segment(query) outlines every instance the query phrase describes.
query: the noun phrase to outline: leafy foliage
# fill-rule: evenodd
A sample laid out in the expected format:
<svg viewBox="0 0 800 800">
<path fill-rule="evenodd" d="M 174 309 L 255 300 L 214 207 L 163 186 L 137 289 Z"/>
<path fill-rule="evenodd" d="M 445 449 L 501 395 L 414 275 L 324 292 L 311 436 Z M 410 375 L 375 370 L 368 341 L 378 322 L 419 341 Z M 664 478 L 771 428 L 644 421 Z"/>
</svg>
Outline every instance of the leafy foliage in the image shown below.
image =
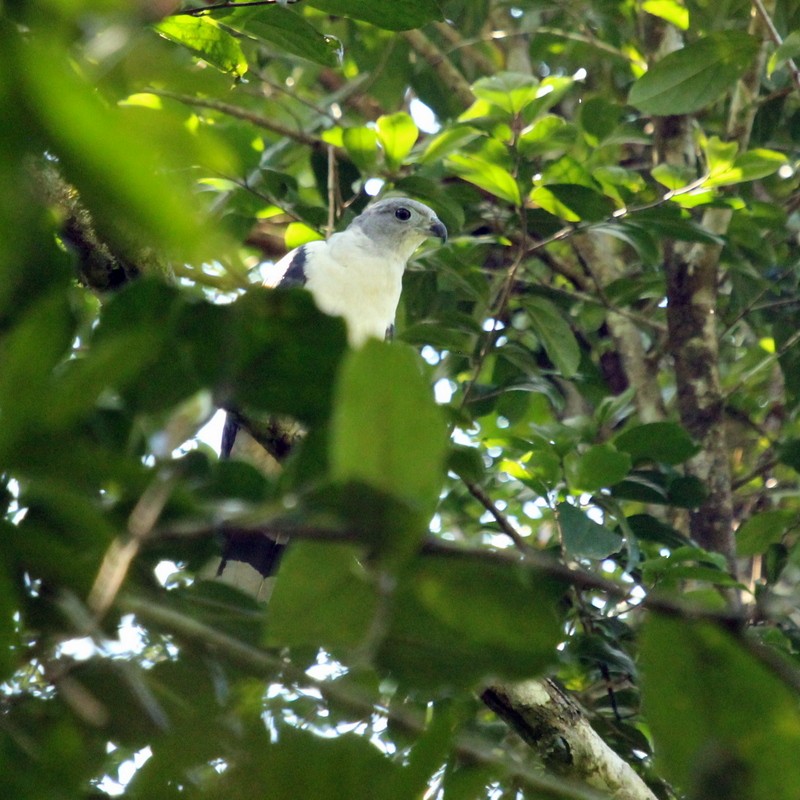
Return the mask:
<svg viewBox="0 0 800 800">
<path fill-rule="evenodd" d="M 536 758 L 477 699 L 490 683 L 553 676 L 576 698 L 597 732 L 661 798 L 798 797 L 798 567 L 798 162 L 797 3 L 784 3 L 775 21 L 782 43 L 742 4 L 408 0 L 318 0 L 250 5 L 66 1 L 6 4 L 0 12 L 0 564 L 0 795 L 14 798 L 141 797 L 591 797 L 590 789 L 523 763 Z M 433 206 L 452 234 L 447 245 L 426 245 L 407 270 L 395 341 L 348 351 L 343 322 L 318 312 L 306 291 L 254 288 L 287 248 L 347 225 L 374 192 L 411 195 Z M 290 417 L 308 429 L 278 476 L 217 457 L 205 426 L 220 406 L 253 418 Z M 210 579 L 223 527 L 292 534 L 269 604 Z M 697 519 L 718 522 L 737 550 L 697 537 Z M 690 283 L 710 263 L 715 268 L 708 286 Z"/>
</svg>

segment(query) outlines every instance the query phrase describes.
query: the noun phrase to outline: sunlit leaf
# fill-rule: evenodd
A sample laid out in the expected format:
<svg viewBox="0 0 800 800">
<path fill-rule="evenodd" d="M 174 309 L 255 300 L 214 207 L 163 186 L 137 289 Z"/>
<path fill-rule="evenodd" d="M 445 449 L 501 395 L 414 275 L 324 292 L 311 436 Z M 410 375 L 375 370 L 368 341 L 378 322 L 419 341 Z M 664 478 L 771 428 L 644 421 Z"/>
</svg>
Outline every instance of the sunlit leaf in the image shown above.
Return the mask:
<svg viewBox="0 0 800 800">
<path fill-rule="evenodd" d="M 519 205 L 521 198 L 519 187 L 516 180 L 508 170 L 498 164 L 489 161 L 477 154 L 463 153 L 452 153 L 447 160 L 450 167 L 456 174 L 497 197 L 515 205 Z"/>
<path fill-rule="evenodd" d="M 683 4 L 673 0 L 645 0 L 642 4 L 642 10 L 654 16 L 660 17 L 681 30 L 686 30 L 689 26 L 689 11 Z"/>
<path fill-rule="evenodd" d="M 238 40 L 222 27 L 211 17 L 185 15 L 168 17 L 156 24 L 156 30 L 164 36 L 186 47 L 195 54 L 222 71 L 232 73 L 237 76 L 242 76 L 247 70 L 247 63 Z"/>
<path fill-rule="evenodd" d="M 651 171 L 651 176 L 657 181 L 668 189 L 672 191 L 680 189 L 688 185 L 696 180 L 696 175 L 692 169 L 671 164 L 662 163 L 655 166 Z"/>
<path fill-rule="evenodd" d="M 293 222 L 288 225 L 286 229 L 285 238 L 286 249 L 290 251 L 309 242 L 323 239 L 319 232 L 301 222 Z"/>
<path fill-rule="evenodd" d="M 529 103 L 536 99 L 539 88 L 539 80 L 528 74 L 509 72 L 501 72 L 494 75 L 481 78 L 472 85 L 472 90 L 475 96 L 499 107 L 511 115 L 519 114 Z"/>
<path fill-rule="evenodd" d="M 388 164 L 393 168 L 399 166 L 410 152 L 416 142 L 419 135 L 419 130 L 411 117 L 404 112 L 398 112 L 394 114 L 380 116 L 377 121 L 378 138 L 386 156 Z"/>
<path fill-rule="evenodd" d="M 370 170 L 376 164 L 378 155 L 378 134 L 375 129 L 364 126 L 345 128 L 342 135 L 345 148 L 355 164 L 362 170 Z"/>
<path fill-rule="evenodd" d="M 791 59 L 796 59 L 800 54 L 800 31 L 792 31 L 776 49 L 769 58 L 767 70 L 770 75 L 777 69 L 783 66 L 784 63 Z"/>
<path fill-rule="evenodd" d="M 518 146 L 521 153 L 527 156 L 539 155 L 552 152 L 557 152 L 570 146 L 576 141 L 578 133 L 577 128 L 560 117 L 555 115 L 547 115 L 539 119 L 523 132 L 518 141 Z"/>
<path fill-rule="evenodd" d="M 754 149 L 742 154 L 734 159 L 729 165 L 721 165 L 711 171 L 707 178 L 703 182 L 703 186 L 723 186 L 760 179 L 773 174 L 787 163 L 786 156 L 781 153 L 764 149 Z"/>
</svg>

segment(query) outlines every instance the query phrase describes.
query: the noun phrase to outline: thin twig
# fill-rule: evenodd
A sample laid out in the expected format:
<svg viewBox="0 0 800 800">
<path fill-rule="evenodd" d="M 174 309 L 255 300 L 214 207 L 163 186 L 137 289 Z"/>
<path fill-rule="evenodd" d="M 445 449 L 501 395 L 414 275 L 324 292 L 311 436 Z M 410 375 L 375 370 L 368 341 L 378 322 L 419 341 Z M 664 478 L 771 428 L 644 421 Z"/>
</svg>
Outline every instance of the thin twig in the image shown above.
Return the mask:
<svg viewBox="0 0 800 800">
<path fill-rule="evenodd" d="M 267 118 L 249 111 L 239 106 L 215 100 L 207 99 L 159 89 L 151 88 L 146 92 L 158 96 L 173 99 L 184 104 L 216 111 L 249 122 L 257 127 L 270 131 L 278 135 L 316 149 L 327 145 L 323 140 L 299 130 L 293 129 Z"/>
<path fill-rule="evenodd" d="M 753 6 L 765 25 L 772 41 L 779 47 L 783 42 L 782 38 L 774 24 L 773 20 L 763 4 L 762 0 L 751 0 Z M 800 70 L 794 60 L 790 58 L 786 60 L 787 67 L 797 91 L 800 92 Z"/>
<path fill-rule="evenodd" d="M 328 238 L 334 233 L 338 206 L 338 173 L 335 149 L 329 143 L 327 153 L 328 166 L 327 177 L 328 215 L 326 230 Z"/>
<path fill-rule="evenodd" d="M 493 504 L 493 514 L 505 533 L 511 536 L 510 531 L 515 530 L 515 538 L 523 542 L 524 552 L 465 546 L 430 537 L 423 542 L 420 553 L 477 560 L 486 563 L 496 563 L 508 566 L 532 568 L 547 576 L 583 590 L 599 592 L 616 601 L 629 603 L 633 606 L 687 619 L 703 620 L 734 629 L 742 628 L 747 621 L 744 616 L 735 612 L 703 608 L 676 598 L 651 593 L 635 602 L 630 598 L 636 584 L 620 584 L 578 567 L 565 564 L 546 553 L 529 546 L 510 520 Z M 278 535 L 314 541 L 348 543 L 363 541 L 363 536 L 357 532 L 344 529 L 310 525 L 298 526 L 276 520 L 235 524 L 231 529 L 240 535 Z M 204 538 L 218 535 L 219 528 L 169 528 L 158 532 L 159 537 L 167 538 L 172 536 Z"/>
<path fill-rule="evenodd" d="M 491 75 L 496 71 L 497 65 L 489 58 L 482 53 L 466 43 L 452 23 L 442 22 L 435 22 L 434 26 L 437 31 L 448 43 L 451 52 L 458 50 L 464 50 L 460 54 L 463 59 L 471 61 L 479 74 L 483 75 Z M 483 42 L 476 42 L 480 44 Z"/>
<path fill-rule="evenodd" d="M 506 516 L 502 513 L 488 494 L 481 487 L 474 483 L 464 480 L 464 484 L 472 496 L 476 498 L 493 517 L 502 531 L 510 538 L 521 551 L 526 553 L 531 550 L 530 546 L 522 535 Z"/>
<path fill-rule="evenodd" d="M 467 108 L 473 104 L 474 97 L 469 83 L 448 58 L 425 34 L 418 30 L 403 31 L 402 35 L 415 51 L 426 60 L 448 90 L 454 94 L 460 105 Z"/>
<path fill-rule="evenodd" d="M 800 331 L 797 331 L 785 341 L 783 345 L 772 353 L 767 354 L 763 360 L 745 373 L 741 377 L 734 387 L 725 392 L 723 398 L 725 402 L 729 401 L 731 397 L 743 388 L 756 373 L 777 361 L 793 347 L 800 342 Z"/>
<path fill-rule="evenodd" d="M 234 10 L 241 7 L 254 7 L 281 4 L 295 4 L 300 0 L 246 0 L 243 2 L 236 2 L 232 1 L 226 2 L 194 8 L 175 11 L 170 16 L 188 15 L 195 16 L 199 16 L 211 11 L 220 10 Z"/>
<path fill-rule="evenodd" d="M 459 43 L 451 48 L 451 52 L 456 49 L 506 39 L 522 37 L 531 37 L 535 35 L 551 35 L 560 37 L 570 41 L 576 41 L 602 51 L 638 67 L 646 68 L 646 63 L 640 59 L 631 56 L 607 43 L 592 37 L 572 31 L 544 26 L 538 26 L 535 31 L 492 31 L 487 34 L 476 37 L 464 39 Z"/>
<path fill-rule="evenodd" d="M 170 496 L 175 482 L 174 477 L 158 474 L 155 479 L 145 490 L 129 515 L 126 534 L 114 539 L 108 547 L 86 603 L 98 619 L 103 617 L 114 602 L 134 559 L 138 553 L 145 539 L 151 535 Z"/>
</svg>

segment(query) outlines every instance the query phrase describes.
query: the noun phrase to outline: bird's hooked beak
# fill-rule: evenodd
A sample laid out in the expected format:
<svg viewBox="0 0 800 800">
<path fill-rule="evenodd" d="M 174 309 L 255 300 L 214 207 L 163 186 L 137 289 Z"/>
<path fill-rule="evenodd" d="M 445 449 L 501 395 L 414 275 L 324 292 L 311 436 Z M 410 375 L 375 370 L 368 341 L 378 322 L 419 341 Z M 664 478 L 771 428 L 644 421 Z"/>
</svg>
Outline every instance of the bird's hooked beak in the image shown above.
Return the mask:
<svg viewBox="0 0 800 800">
<path fill-rule="evenodd" d="M 445 226 L 438 218 L 428 229 L 429 234 L 438 238 L 444 243 L 447 241 L 448 232 Z"/>
</svg>

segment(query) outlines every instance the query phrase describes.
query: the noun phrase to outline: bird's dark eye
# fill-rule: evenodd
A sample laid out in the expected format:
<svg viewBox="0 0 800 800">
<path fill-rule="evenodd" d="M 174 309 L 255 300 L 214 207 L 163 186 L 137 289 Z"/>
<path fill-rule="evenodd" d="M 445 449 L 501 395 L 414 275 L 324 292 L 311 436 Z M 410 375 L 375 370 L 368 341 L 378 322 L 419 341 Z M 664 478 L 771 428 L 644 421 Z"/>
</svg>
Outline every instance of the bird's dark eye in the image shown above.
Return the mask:
<svg viewBox="0 0 800 800">
<path fill-rule="evenodd" d="M 410 219 L 412 213 L 407 209 L 402 207 L 395 210 L 395 216 L 398 220 L 402 221 L 406 221 Z"/>
</svg>

